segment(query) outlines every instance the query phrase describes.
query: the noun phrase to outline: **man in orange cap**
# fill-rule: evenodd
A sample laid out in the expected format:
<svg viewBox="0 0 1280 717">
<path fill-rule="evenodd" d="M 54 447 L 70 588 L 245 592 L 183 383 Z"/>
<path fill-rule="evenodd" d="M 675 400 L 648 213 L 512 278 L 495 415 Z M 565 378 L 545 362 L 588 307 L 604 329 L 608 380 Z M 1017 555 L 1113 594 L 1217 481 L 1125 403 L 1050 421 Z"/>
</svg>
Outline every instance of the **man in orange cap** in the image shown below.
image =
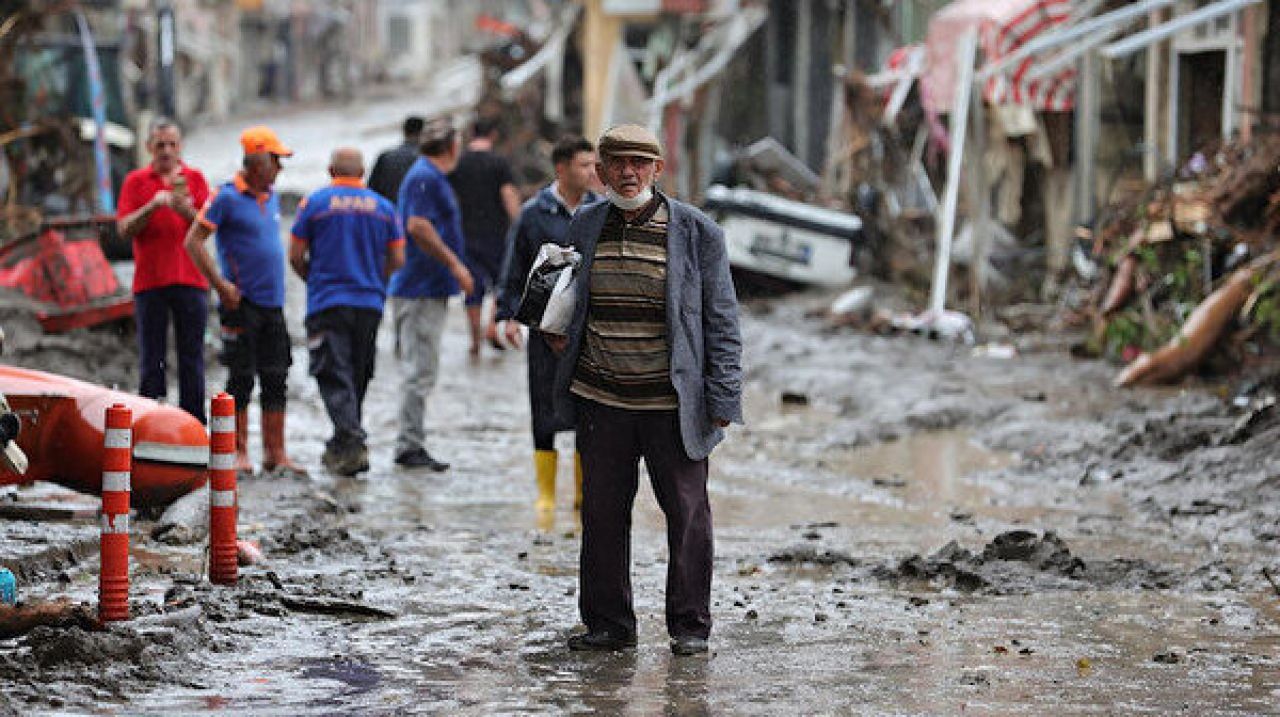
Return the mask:
<svg viewBox="0 0 1280 717">
<path fill-rule="evenodd" d="M 283 313 L 285 270 L 285 253 L 280 231 L 279 197 L 271 188 L 281 168 L 280 159 L 293 154 L 267 126 L 254 126 L 242 132 L 243 168 L 233 179 L 219 187 L 197 217 L 186 238 L 187 251 L 218 294 L 223 349 L 219 357 L 229 372 L 226 390 L 236 401 L 237 470 L 252 471 L 247 449 L 248 407 L 256 377 L 261 386 L 263 472 L 275 475 L 306 476 L 306 470 L 289 459 L 285 450 L 284 425 L 287 373 L 291 363 L 290 344 Z M 205 247 L 207 238 L 216 231 L 218 261 L 216 265 Z"/>
</svg>

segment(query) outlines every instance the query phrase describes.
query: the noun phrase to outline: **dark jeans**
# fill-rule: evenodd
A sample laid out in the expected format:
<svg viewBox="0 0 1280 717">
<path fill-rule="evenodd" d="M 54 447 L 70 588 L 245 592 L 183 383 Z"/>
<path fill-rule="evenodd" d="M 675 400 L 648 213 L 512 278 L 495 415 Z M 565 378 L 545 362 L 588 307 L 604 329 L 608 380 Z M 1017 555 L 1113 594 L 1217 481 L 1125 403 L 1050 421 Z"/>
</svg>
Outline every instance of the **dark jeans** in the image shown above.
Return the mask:
<svg viewBox="0 0 1280 717">
<path fill-rule="evenodd" d="M 341 451 L 364 446 L 366 434 L 362 427 L 362 407 L 368 385 L 374 374 L 376 354 L 376 337 L 382 313 L 371 309 L 351 307 L 332 307 L 308 316 L 305 321 L 309 351 L 310 373 L 315 378 L 335 433 L 326 445 L 330 450 Z"/>
<path fill-rule="evenodd" d="M 170 318 L 174 326 L 175 350 L 178 362 L 179 406 L 204 423 L 206 419 L 205 394 L 204 335 L 207 323 L 208 291 L 191 286 L 173 285 L 140 292 L 134 295 L 140 363 L 140 395 L 149 398 L 159 398 L 167 396 L 167 338 Z"/>
<path fill-rule="evenodd" d="M 632 509 L 638 485 L 638 460 L 644 459 L 657 500 L 666 518 L 669 556 L 666 589 L 666 623 L 671 637 L 708 637 L 711 629 L 710 602 L 713 550 L 711 513 L 706 488 L 709 461 L 691 461 L 684 452 L 676 411 L 636 411 L 619 409 L 580 399 L 578 410 L 577 438 L 583 467 L 581 578 L 579 605 L 583 621 L 590 631 L 604 631 L 619 637 L 636 635 L 630 576 L 630 534 Z"/>
<path fill-rule="evenodd" d="M 264 411 L 283 411 L 286 404 L 286 379 L 291 362 L 290 343 L 282 308 L 262 307 L 242 298 L 239 307 L 233 311 L 219 306 L 221 326 L 222 349 L 219 359 L 229 372 L 226 391 L 235 399 L 237 410 L 247 410 L 253 391 L 256 376 L 261 385 L 261 406 Z"/>
</svg>

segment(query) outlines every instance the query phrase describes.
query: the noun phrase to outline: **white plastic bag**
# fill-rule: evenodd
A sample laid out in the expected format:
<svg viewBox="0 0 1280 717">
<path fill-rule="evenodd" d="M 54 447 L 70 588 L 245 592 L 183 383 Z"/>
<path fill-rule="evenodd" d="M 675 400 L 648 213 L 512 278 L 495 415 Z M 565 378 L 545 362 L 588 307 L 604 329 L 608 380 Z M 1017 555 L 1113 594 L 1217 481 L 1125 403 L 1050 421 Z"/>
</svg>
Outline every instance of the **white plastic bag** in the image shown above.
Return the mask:
<svg viewBox="0 0 1280 717">
<path fill-rule="evenodd" d="M 575 305 L 574 278 L 581 256 L 573 249 L 552 243 L 548 243 L 541 246 L 526 281 L 520 305 L 515 316 L 516 320 L 530 327 L 550 333 L 564 334 L 572 317 Z"/>
<path fill-rule="evenodd" d="M 561 272 L 548 300 L 538 328 L 545 333 L 565 335 L 571 322 L 576 304 L 576 286 L 577 268 L 576 264 Z"/>
</svg>

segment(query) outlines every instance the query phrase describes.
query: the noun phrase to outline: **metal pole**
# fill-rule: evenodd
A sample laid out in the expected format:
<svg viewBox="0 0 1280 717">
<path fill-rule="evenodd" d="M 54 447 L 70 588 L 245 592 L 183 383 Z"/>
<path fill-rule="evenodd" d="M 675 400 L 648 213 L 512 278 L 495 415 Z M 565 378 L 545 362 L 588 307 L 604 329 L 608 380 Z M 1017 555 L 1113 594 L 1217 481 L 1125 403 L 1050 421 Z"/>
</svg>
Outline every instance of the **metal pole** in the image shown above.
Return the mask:
<svg viewBox="0 0 1280 717">
<path fill-rule="evenodd" d="M 1228 43 L 1224 58 L 1224 70 L 1223 95 L 1221 113 L 1221 138 L 1225 141 L 1230 139 L 1235 129 L 1237 94 L 1240 73 L 1239 68 L 1240 54 L 1238 46 L 1239 20 L 1240 12 L 1231 13 L 1229 22 Z"/>
<path fill-rule="evenodd" d="M 991 193 L 986 170 L 985 155 L 987 141 L 986 108 L 979 88 L 974 88 L 971 101 L 973 146 L 971 150 L 976 160 L 969 163 L 971 195 L 970 217 L 971 245 L 970 278 L 970 314 L 975 319 L 981 316 L 982 287 L 986 278 L 989 244 L 987 240 L 991 209 Z"/>
<path fill-rule="evenodd" d="M 947 284 L 951 251 L 955 228 L 959 186 L 962 179 L 963 157 L 970 103 L 970 96 L 973 85 L 977 42 L 977 33 L 975 29 L 969 29 L 956 47 L 956 59 L 958 75 L 951 113 L 950 142 L 947 181 L 938 238 L 938 246 L 929 305 L 929 310 L 936 313 L 945 309 Z"/>
<path fill-rule="evenodd" d="M 812 166 L 812 154 L 809 147 L 810 129 L 810 110 L 811 90 L 809 60 L 812 56 L 812 0 L 800 0 L 796 9 L 797 14 L 796 31 L 796 57 L 794 61 L 792 74 L 795 100 L 793 104 L 794 154 L 808 166 Z"/>
<path fill-rule="evenodd" d="M 1159 43 L 1148 46 L 1146 54 L 1146 76 L 1144 86 L 1144 136 L 1143 169 L 1144 179 L 1151 184 L 1158 178 L 1160 161 L 1159 142 L 1160 81 L 1161 77 L 1160 66 L 1163 56 Z M 1160 22 L 1161 12 L 1154 12 L 1149 16 L 1148 25 L 1153 26 Z"/>
<path fill-rule="evenodd" d="M 1166 148 L 1166 166 L 1170 168 L 1176 167 L 1179 155 L 1179 117 L 1180 57 L 1175 39 L 1170 39 L 1168 48 L 1169 60 L 1166 106 L 1168 114 Z"/>
<path fill-rule="evenodd" d="M 1081 61 L 1080 80 L 1075 111 L 1075 131 L 1076 143 L 1075 154 L 1077 177 L 1077 195 L 1076 218 L 1078 223 L 1087 223 L 1092 219 L 1096 209 L 1095 181 L 1099 111 L 1098 102 L 1099 86 L 1097 53 L 1092 51 L 1082 56 Z"/>
<path fill-rule="evenodd" d="M 1261 0 L 1222 0 L 1178 16 L 1163 24 L 1132 35 L 1102 48 L 1101 54 L 1108 59 L 1122 57 L 1137 51 L 1152 43 L 1228 14 L 1237 12 L 1241 9 L 1259 2 Z"/>
</svg>

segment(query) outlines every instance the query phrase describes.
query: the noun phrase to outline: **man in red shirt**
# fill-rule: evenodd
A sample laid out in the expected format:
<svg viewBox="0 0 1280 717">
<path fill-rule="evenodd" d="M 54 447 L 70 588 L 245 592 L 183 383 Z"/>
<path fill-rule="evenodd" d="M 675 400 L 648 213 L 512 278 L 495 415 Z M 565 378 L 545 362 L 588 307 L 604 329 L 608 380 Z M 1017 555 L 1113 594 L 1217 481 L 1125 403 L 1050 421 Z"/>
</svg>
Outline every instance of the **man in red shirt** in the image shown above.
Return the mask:
<svg viewBox="0 0 1280 717">
<path fill-rule="evenodd" d="M 132 239 L 135 267 L 133 287 L 140 359 L 140 396 L 158 398 L 167 394 L 166 363 L 168 325 L 173 320 L 178 370 L 180 407 L 205 422 L 204 335 L 207 321 L 209 284 L 186 252 L 183 241 L 198 210 L 209 197 L 209 188 L 202 173 L 185 165 L 181 159 L 181 134 L 176 124 L 162 118 L 153 123 L 146 143 L 153 162 L 127 175 L 120 192 L 117 225 L 120 236 Z"/>
</svg>

